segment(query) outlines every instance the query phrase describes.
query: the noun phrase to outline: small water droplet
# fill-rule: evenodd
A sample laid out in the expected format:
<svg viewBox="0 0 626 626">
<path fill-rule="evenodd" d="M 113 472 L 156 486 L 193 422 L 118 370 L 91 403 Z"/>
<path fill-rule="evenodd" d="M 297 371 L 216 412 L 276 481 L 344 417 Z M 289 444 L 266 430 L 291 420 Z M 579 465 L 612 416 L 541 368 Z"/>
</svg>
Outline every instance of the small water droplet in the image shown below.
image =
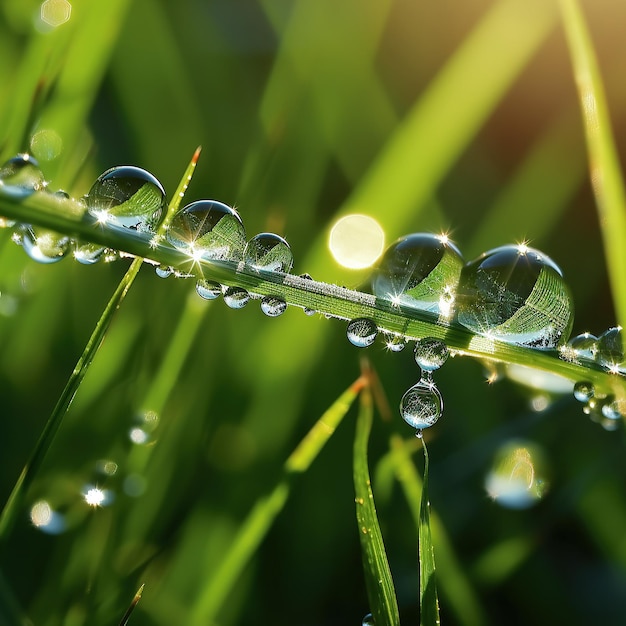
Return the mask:
<svg viewBox="0 0 626 626">
<path fill-rule="evenodd" d="M 400 412 L 404 420 L 413 427 L 419 430 L 433 426 L 441 416 L 443 412 L 443 399 L 438 389 L 434 383 L 428 380 L 421 379 L 418 383 L 411 387 L 403 396 L 400 403 Z"/>
<path fill-rule="evenodd" d="M 40 263 L 48 264 L 57 262 L 64 258 L 70 250 L 71 245 L 71 241 L 69 237 L 50 231 L 26 225 L 20 226 L 21 244 L 27 255 L 33 260 Z"/>
<path fill-rule="evenodd" d="M 609 329 L 599 336 L 597 342 L 596 361 L 602 366 L 612 372 L 626 374 L 626 360 L 624 344 L 626 338 L 621 327 L 615 327 Z"/>
<path fill-rule="evenodd" d="M 89 213 L 101 224 L 110 224 L 145 231 L 155 231 L 166 207 L 165 192 L 160 182 L 150 173 L 138 167 L 132 166 L 118 166 L 105 171 L 96 181 L 85 198 Z"/>
<path fill-rule="evenodd" d="M 303 310 L 304 314 L 308 316 L 312 316 L 317 312 L 313 309 L 311 309 L 307 307 L 304 307 Z"/>
<path fill-rule="evenodd" d="M 607 397 L 601 406 L 601 412 L 604 417 L 608 419 L 614 420 L 618 420 L 625 416 L 626 410 L 626 402 L 621 403 L 613 397 Z"/>
<path fill-rule="evenodd" d="M 573 394 L 576 400 L 583 403 L 586 403 L 593 398 L 595 394 L 595 390 L 593 384 L 587 381 L 580 381 L 574 384 Z"/>
<path fill-rule="evenodd" d="M 399 239 L 386 250 L 372 278 L 372 287 L 374 295 L 397 306 L 401 305 L 434 313 L 448 320 L 452 316 L 456 291 L 463 264 L 463 259 L 459 250 L 446 237 L 427 233 L 415 233 Z"/>
<path fill-rule="evenodd" d="M 578 361 L 579 359 L 590 360 L 594 360 L 596 351 L 597 337 L 587 332 L 586 333 L 580 334 L 570 339 L 565 346 L 566 355 L 570 354 L 571 358 L 567 360 Z"/>
<path fill-rule="evenodd" d="M 293 268 L 293 255 L 289 245 L 285 239 L 273 233 L 261 233 L 254 236 L 247 244 L 244 250 L 243 259 L 246 264 L 254 269 L 274 272 L 287 273 Z"/>
<path fill-rule="evenodd" d="M 241 259 L 246 242 L 245 230 L 242 222 L 236 211 L 230 207 L 220 202 L 212 200 L 199 200 L 184 207 L 174 216 L 171 225 L 166 234 L 167 241 L 176 248 L 185 252 L 194 258 L 203 258 L 217 260 L 237 261 Z"/>
<path fill-rule="evenodd" d="M 469 330 L 496 340 L 539 349 L 553 349 L 568 336 L 573 322 L 573 304 L 570 292 L 557 265 L 543 253 L 523 245 L 508 245 L 486 252 L 477 259 L 465 265 L 462 272 L 457 297 L 458 321 Z"/>
<path fill-rule="evenodd" d="M 204 279 L 201 279 L 196 282 L 196 291 L 200 297 L 206 300 L 212 300 L 217 299 L 221 295 L 222 291 L 222 286 L 218 283 Z"/>
<path fill-rule="evenodd" d="M 172 275 L 174 269 L 170 266 L 161 264 L 155 267 L 155 272 L 158 277 L 165 279 Z"/>
<path fill-rule="evenodd" d="M 375 622 L 372 614 L 368 612 L 364 617 L 362 621 L 362 626 L 375 626 Z"/>
<path fill-rule="evenodd" d="M 427 337 L 416 341 L 415 350 L 415 360 L 422 370 L 426 372 L 431 372 L 441 367 L 449 357 L 449 350 L 444 342 L 435 338 Z"/>
<path fill-rule="evenodd" d="M 238 287 L 229 287 L 224 291 L 223 298 L 226 305 L 233 309 L 241 309 L 250 301 L 250 295 L 245 289 Z"/>
<path fill-rule="evenodd" d="M 18 199 L 22 199 L 45 187 L 45 180 L 37 162 L 34 158 L 27 154 L 19 154 L 4 163 L 0 168 L 0 191 L 5 194 Z"/>
<path fill-rule="evenodd" d="M 285 301 L 280 298 L 272 296 L 267 296 L 262 298 L 260 306 L 263 313 L 270 317 L 276 317 L 281 315 L 287 310 L 287 305 Z"/>
<path fill-rule="evenodd" d="M 105 252 L 105 248 L 97 244 L 89 243 L 82 243 L 76 242 L 74 253 L 75 260 L 80 263 L 86 265 L 91 265 L 96 263 L 101 260 Z"/>
<path fill-rule="evenodd" d="M 404 336 L 395 334 L 387 333 L 385 336 L 385 344 L 388 350 L 392 352 L 400 352 L 405 348 L 406 344 L 406 340 Z"/>
<path fill-rule="evenodd" d="M 376 338 L 378 331 L 376 324 L 371 320 L 367 318 L 357 318 L 349 322 L 347 326 L 347 338 L 354 346 L 362 348 L 367 347 L 373 344 Z"/>
</svg>

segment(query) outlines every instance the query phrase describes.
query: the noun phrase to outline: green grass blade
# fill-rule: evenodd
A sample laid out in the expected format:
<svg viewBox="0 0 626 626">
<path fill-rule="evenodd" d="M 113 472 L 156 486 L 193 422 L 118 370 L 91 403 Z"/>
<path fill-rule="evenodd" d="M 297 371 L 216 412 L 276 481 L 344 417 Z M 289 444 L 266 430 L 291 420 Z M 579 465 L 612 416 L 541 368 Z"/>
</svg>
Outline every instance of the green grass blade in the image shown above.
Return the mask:
<svg viewBox="0 0 626 626">
<path fill-rule="evenodd" d="M 431 536 L 430 519 L 430 505 L 428 493 L 429 463 L 428 451 L 425 442 L 422 437 L 422 443 L 424 451 L 424 475 L 421 499 L 418 531 L 419 539 L 420 585 L 420 625 L 425 626 L 431 626 L 440 623 L 438 598 L 436 584 L 434 550 Z"/>
<path fill-rule="evenodd" d="M 561 0 L 560 4 L 581 104 L 585 129 L 589 159 L 591 179 L 599 213 L 599 221 L 603 237 L 606 260 L 618 323 L 626 328 L 626 194 L 608 110 L 604 88 L 592 42 L 577 0 Z"/>
<path fill-rule="evenodd" d="M 285 462 L 282 478 L 270 493 L 259 500 L 241 526 L 227 554 L 216 569 L 211 572 L 211 576 L 191 613 L 190 625 L 199 626 L 212 623 L 224 602 L 285 504 L 290 492 L 292 478 L 306 471 L 335 431 L 364 387 L 365 379 L 361 377 L 340 395 L 315 424 Z"/>
<path fill-rule="evenodd" d="M 372 615 L 377 626 L 388 626 L 399 625 L 399 616 L 395 590 L 377 517 L 370 481 L 368 465 L 368 444 L 373 418 L 373 403 L 371 393 L 368 386 L 361 394 L 360 410 L 357 421 L 354 446 L 354 480 L 357 524 L 359 529 L 366 586 Z"/>
</svg>

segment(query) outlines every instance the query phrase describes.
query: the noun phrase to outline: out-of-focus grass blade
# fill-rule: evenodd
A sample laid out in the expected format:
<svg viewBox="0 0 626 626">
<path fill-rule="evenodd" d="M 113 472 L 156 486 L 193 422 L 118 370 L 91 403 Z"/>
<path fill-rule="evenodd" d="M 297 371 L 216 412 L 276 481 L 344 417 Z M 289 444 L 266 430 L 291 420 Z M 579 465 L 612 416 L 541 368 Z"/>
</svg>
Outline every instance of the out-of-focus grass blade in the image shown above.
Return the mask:
<svg viewBox="0 0 626 626">
<path fill-rule="evenodd" d="M 259 499 L 242 525 L 227 554 L 216 569 L 211 572 L 210 580 L 204 589 L 191 613 L 190 626 L 203 626 L 213 622 L 220 608 L 267 533 L 288 499 L 292 479 L 297 475 L 306 471 L 335 431 L 365 385 L 366 381 L 365 377 L 361 377 L 340 395 L 315 424 L 285 462 L 283 477 L 269 494 Z"/>
<path fill-rule="evenodd" d="M 354 446 L 354 475 L 356 514 L 361 544 L 366 586 L 372 615 L 377 626 L 386 626 L 399 625 L 399 616 L 395 590 L 377 517 L 370 481 L 368 465 L 368 444 L 373 418 L 373 402 L 369 386 L 361 394 L 360 409 L 357 422 Z"/>
<path fill-rule="evenodd" d="M 144 589 L 143 583 L 136 593 L 132 600 L 119 625 L 120 626 L 126 626 L 131 615 L 136 606 L 140 600 Z"/>
<path fill-rule="evenodd" d="M 438 601 L 436 584 L 434 550 L 431 536 L 430 519 L 430 505 L 428 493 L 429 463 L 428 451 L 425 443 L 422 438 L 424 453 L 424 475 L 421 499 L 418 531 L 419 535 L 420 586 L 420 625 L 429 626 L 440 623 Z"/>
<path fill-rule="evenodd" d="M 592 42 L 577 0 L 561 0 L 560 4 L 581 104 L 587 141 L 591 179 L 599 213 L 599 221 L 603 235 L 605 254 L 617 318 L 622 327 L 626 325 L 626 195 L 617 152 L 614 140 L 603 86 Z"/>
</svg>

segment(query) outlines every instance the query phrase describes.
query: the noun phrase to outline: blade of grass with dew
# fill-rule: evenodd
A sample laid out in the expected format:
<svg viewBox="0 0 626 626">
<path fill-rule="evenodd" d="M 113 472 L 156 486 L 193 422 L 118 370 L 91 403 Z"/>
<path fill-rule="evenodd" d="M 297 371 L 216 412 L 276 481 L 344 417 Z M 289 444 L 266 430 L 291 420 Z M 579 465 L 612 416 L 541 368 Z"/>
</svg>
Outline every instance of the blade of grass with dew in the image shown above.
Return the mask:
<svg viewBox="0 0 626 626">
<path fill-rule="evenodd" d="M 581 105 L 588 149 L 591 180 L 599 214 L 599 222 L 603 237 L 605 254 L 617 320 L 620 325 L 626 328 L 626 193 L 608 110 L 604 88 L 592 42 L 580 7 L 576 0 L 561 0 L 560 5 Z"/>
<path fill-rule="evenodd" d="M 126 626 L 131 615 L 141 598 L 144 590 L 144 586 L 143 583 L 136 593 L 131 602 L 121 621 L 120 622 L 119 626 Z"/>
<path fill-rule="evenodd" d="M 366 386 L 367 380 L 362 376 L 340 395 L 315 424 L 284 463 L 282 478 L 270 493 L 259 500 L 243 523 L 227 554 L 216 569 L 212 570 L 210 580 L 204 588 L 191 612 L 190 626 L 201 626 L 213 622 L 231 590 L 287 501 L 294 477 L 305 472 L 318 455 L 337 428 L 358 396 Z"/>
<path fill-rule="evenodd" d="M 369 387 L 366 387 L 361 394 L 354 444 L 354 478 L 356 514 L 360 540 L 367 593 L 370 605 L 369 609 L 377 626 L 398 626 L 400 622 L 395 590 L 377 517 L 370 481 L 368 465 L 368 445 L 373 419 L 373 401 Z"/>
<path fill-rule="evenodd" d="M 13 525 L 21 509 L 22 502 L 28 489 L 41 466 L 67 411 L 85 376 L 91 363 L 102 343 L 116 312 L 119 308 L 133 283 L 143 263 L 143 258 L 136 258 L 131 264 L 104 310 L 51 414 L 46 423 L 29 459 L 12 490 L 0 516 L 0 547 L 7 541 Z M 159 229 L 159 234 L 164 232 L 180 204 L 199 158 L 200 147 L 195 152 L 171 201 L 165 218 Z"/>
</svg>

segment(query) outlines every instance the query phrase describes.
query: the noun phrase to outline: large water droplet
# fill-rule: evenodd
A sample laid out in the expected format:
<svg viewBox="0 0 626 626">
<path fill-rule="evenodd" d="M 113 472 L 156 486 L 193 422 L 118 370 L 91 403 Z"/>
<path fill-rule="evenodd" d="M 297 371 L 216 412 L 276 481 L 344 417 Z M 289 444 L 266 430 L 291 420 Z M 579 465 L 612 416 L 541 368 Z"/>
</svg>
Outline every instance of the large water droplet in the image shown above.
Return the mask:
<svg viewBox="0 0 626 626">
<path fill-rule="evenodd" d="M 70 250 L 71 242 L 70 238 L 64 235 L 34 227 L 28 226 L 20 226 L 21 244 L 24 250 L 31 259 L 40 263 L 48 264 L 57 262 L 64 258 Z"/>
<path fill-rule="evenodd" d="M 415 359 L 417 363 L 423 371 L 430 372 L 440 368 L 445 362 L 449 355 L 449 350 L 444 342 L 435 338 L 429 337 L 417 340 L 415 347 Z"/>
<path fill-rule="evenodd" d="M 173 271 L 172 267 L 164 264 L 160 264 L 155 267 L 155 272 L 158 277 L 163 279 L 167 278 L 172 275 Z"/>
<path fill-rule="evenodd" d="M 166 237 L 170 244 L 194 257 L 216 260 L 224 260 L 237 261 L 241 259 L 246 242 L 245 230 L 242 222 L 236 211 L 230 207 L 220 202 L 211 200 L 202 200 L 191 203 L 183 208 L 175 215 L 167 232 Z"/>
<path fill-rule="evenodd" d="M 443 412 L 443 399 L 437 387 L 431 380 L 425 379 L 421 379 L 418 383 L 410 388 L 403 396 L 400 403 L 400 412 L 404 420 L 413 427 L 419 430 L 427 428 L 435 424 L 441 416 Z"/>
<path fill-rule="evenodd" d="M 27 197 L 37 191 L 44 188 L 45 184 L 45 180 L 37 162 L 34 158 L 27 154 L 19 154 L 4 163 L 0 168 L 0 191 L 14 198 L 21 199 Z"/>
<path fill-rule="evenodd" d="M 427 233 L 419 233 L 409 235 L 397 241 L 386 250 L 372 278 L 373 293 L 379 298 L 389 301 L 395 305 L 402 305 L 434 313 L 446 319 L 450 318 L 453 312 L 456 290 L 463 263 L 461 253 L 446 237 Z"/>
<path fill-rule="evenodd" d="M 254 236 L 247 244 L 244 250 L 243 259 L 246 264 L 255 269 L 275 272 L 288 273 L 293 266 L 293 255 L 289 245 L 285 239 L 273 233 L 261 233 Z"/>
<path fill-rule="evenodd" d="M 378 331 L 376 324 L 371 320 L 367 318 L 357 318 L 349 322 L 347 326 L 347 338 L 354 346 L 363 348 L 372 345 L 376 338 Z"/>
<path fill-rule="evenodd" d="M 579 402 L 586 403 L 594 397 L 595 391 L 593 383 L 586 381 L 580 381 L 575 383 L 573 391 L 574 398 Z"/>
<path fill-rule="evenodd" d="M 588 360 L 592 360 L 595 358 L 597 337 L 587 332 L 586 332 L 569 339 L 565 347 L 565 356 L 568 360 L 577 361 L 581 359 Z"/>
<path fill-rule="evenodd" d="M 599 336 L 596 345 L 597 349 L 596 354 L 596 359 L 598 363 L 613 373 L 619 373 L 626 374 L 626 360 L 624 342 L 626 338 L 621 327 L 615 327 L 609 329 Z"/>
<path fill-rule="evenodd" d="M 223 298 L 226 305 L 233 309 L 239 309 L 244 307 L 250 300 L 250 295 L 245 289 L 238 287 L 229 287 L 224 291 Z"/>
<path fill-rule="evenodd" d="M 263 313 L 270 317 L 277 317 L 281 315 L 286 311 L 287 307 L 286 302 L 282 299 L 277 297 L 271 296 L 267 296 L 262 298 L 260 306 Z"/>
<path fill-rule="evenodd" d="M 201 298 L 208 300 L 212 300 L 217 299 L 221 295 L 222 291 L 222 286 L 218 283 L 204 279 L 201 279 L 196 282 L 196 291 Z"/>
<path fill-rule="evenodd" d="M 164 212 L 166 205 L 165 192 L 160 182 L 150 173 L 138 167 L 132 166 L 118 166 L 105 171 L 96 181 L 85 198 L 89 213 L 101 223 L 108 223 L 120 226 L 146 231 L 151 231 L 155 230 Z"/>
<path fill-rule="evenodd" d="M 362 621 L 362 626 L 375 626 L 375 622 L 372 613 L 367 613 L 369 614 L 365 615 Z"/>
<path fill-rule="evenodd" d="M 557 265 L 543 253 L 523 245 L 508 245 L 490 251 L 463 267 L 457 297 L 458 321 L 471 331 L 501 341 L 534 348 L 547 349 L 554 348 L 568 336 L 573 322 L 573 304 L 570 292 Z"/>
</svg>

